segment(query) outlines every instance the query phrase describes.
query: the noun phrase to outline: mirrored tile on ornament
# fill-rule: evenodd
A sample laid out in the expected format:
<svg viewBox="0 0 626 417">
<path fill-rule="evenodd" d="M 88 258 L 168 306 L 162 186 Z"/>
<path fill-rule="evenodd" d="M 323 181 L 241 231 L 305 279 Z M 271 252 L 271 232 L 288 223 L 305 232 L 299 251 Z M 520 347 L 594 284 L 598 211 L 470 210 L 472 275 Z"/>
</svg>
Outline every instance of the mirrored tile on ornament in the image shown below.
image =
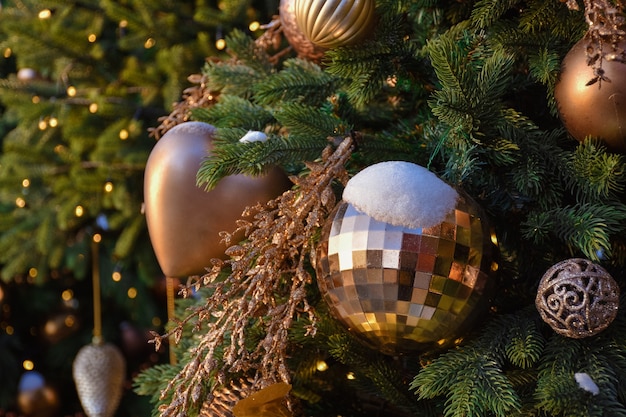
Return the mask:
<svg viewBox="0 0 626 417">
<path fill-rule="evenodd" d="M 382 264 L 383 268 L 399 269 L 400 265 L 400 250 L 384 249 L 382 255 Z"/>
<path fill-rule="evenodd" d="M 426 289 L 430 288 L 430 282 L 432 278 L 432 274 L 431 273 L 423 272 L 416 272 L 414 278 L 413 285 L 415 288 Z"/>
</svg>

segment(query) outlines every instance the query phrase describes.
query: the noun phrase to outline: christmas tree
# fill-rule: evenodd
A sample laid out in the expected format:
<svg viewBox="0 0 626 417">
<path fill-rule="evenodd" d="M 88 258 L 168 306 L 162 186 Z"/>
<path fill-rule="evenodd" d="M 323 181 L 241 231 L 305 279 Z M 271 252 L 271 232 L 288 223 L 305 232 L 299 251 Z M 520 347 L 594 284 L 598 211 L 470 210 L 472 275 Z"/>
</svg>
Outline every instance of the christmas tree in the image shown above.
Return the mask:
<svg viewBox="0 0 626 417">
<path fill-rule="evenodd" d="M 51 416 L 79 414 L 82 408 L 72 376 L 72 363 L 80 348 L 90 343 L 94 332 L 120 348 L 127 363 L 118 415 L 144 415 L 150 412 L 149 399 L 134 394 L 130 382 L 139 369 L 168 360 L 167 350 L 156 351 L 148 344 L 149 330 L 159 330 L 167 320 L 165 280 L 154 255 L 146 230 L 142 192 L 145 163 L 156 140 L 151 131 L 182 97 L 189 85 L 188 76 L 203 64 L 206 57 L 221 54 L 224 33 L 235 27 L 245 28 L 261 16 L 268 16 L 266 5 L 237 0 L 221 2 L 122 1 L 15 1 L 2 2 L 0 9 L 0 132 L 2 147 L 0 158 L 0 349 L 0 414 Z M 101 324 L 97 322 L 92 284 L 96 278 L 101 285 Z"/>
<path fill-rule="evenodd" d="M 220 234 L 229 246 L 226 259 L 206 261 L 206 273 L 191 277 L 182 288 L 177 313 L 166 334 L 155 336 L 156 345 L 173 338 L 177 362 L 148 368 L 135 380 L 136 392 L 152 396 L 155 414 L 163 416 L 338 416 L 626 416 L 626 329 L 618 292 L 624 281 L 625 250 L 624 137 L 623 133 L 624 15 L 620 1 L 402 1 L 283 0 L 277 16 L 258 38 L 233 29 L 225 39 L 230 58 L 208 60 L 198 75 L 193 97 L 179 103 L 172 117 L 185 114 L 194 122 L 158 126 L 164 137 L 204 138 L 212 145 L 196 176 L 209 195 L 234 174 L 260 175 L 278 165 L 290 176 L 294 187 L 269 202 L 249 208 L 236 227 Z"/>
</svg>

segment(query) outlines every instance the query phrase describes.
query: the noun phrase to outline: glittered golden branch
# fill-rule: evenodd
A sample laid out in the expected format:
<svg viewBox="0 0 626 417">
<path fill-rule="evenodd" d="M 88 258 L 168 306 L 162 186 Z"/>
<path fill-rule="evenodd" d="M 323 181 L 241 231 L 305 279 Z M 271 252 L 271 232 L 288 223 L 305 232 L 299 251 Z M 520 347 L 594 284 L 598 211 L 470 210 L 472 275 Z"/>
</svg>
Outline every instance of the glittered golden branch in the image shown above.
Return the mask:
<svg viewBox="0 0 626 417">
<path fill-rule="evenodd" d="M 195 279 L 180 291 L 187 297 L 200 287 L 211 287 L 212 294 L 201 307 L 196 307 L 167 334 L 154 337 L 157 346 L 172 335 L 177 339 L 181 338 L 184 325 L 193 324 L 196 329 L 203 329 L 203 333 L 198 332 L 197 344 L 190 350 L 188 362 L 162 393 L 162 399 L 172 394 L 172 402 L 159 408 L 162 417 L 185 416 L 190 408 L 207 401 L 203 394 L 207 381 L 214 380 L 218 386 L 228 383 L 228 375 L 239 374 L 252 376 L 248 394 L 280 381 L 289 383 L 291 375 L 286 363 L 288 354 L 288 332 L 298 315 L 307 315 L 311 324 L 308 331 L 311 336 L 315 335 L 316 313 L 306 299 L 306 286 L 313 280 L 306 267 L 314 235 L 324 221 L 325 215 L 335 204 L 335 197 L 332 187 L 333 181 L 338 180 L 345 184 L 349 178 L 344 166 L 351 154 L 353 137 L 346 137 L 334 150 L 329 146 L 324 150 L 321 162 L 306 164 L 311 173 L 305 177 L 292 177 L 295 187 L 263 206 L 259 205 L 245 210 L 243 217 L 252 217 L 252 221 L 240 220 L 236 232 L 244 231 L 246 240 L 229 248 L 225 253 L 231 257 L 226 261 L 215 260 L 209 273 Z M 255 335 L 260 327 L 264 335 L 255 347 L 250 346 L 249 330 L 254 322 Z M 228 244 L 232 234 L 223 232 L 222 236 Z M 225 271 L 230 271 L 227 278 L 223 279 Z"/>
</svg>

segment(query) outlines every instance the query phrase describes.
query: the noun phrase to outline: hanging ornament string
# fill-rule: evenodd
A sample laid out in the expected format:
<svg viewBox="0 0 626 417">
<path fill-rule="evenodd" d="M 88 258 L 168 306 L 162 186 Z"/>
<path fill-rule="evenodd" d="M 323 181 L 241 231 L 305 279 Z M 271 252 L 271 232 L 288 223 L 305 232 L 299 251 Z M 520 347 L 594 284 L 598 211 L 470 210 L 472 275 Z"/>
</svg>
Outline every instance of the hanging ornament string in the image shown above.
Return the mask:
<svg viewBox="0 0 626 417">
<path fill-rule="evenodd" d="M 168 322 L 173 322 L 175 314 L 175 303 L 174 278 L 170 277 L 166 277 L 166 288 L 167 308 L 167 312 Z M 170 345 L 169 352 L 169 359 L 171 365 L 176 365 L 177 361 L 173 348 L 175 341 L 173 335 L 170 335 L 169 340 Z"/>
<path fill-rule="evenodd" d="M 95 234 L 92 240 L 92 269 L 93 291 L 93 299 L 94 321 L 93 337 L 92 342 L 95 344 L 102 344 L 102 322 L 101 313 L 100 278 L 99 255 L 99 247 L 100 235 Z"/>
<path fill-rule="evenodd" d="M 585 36 L 588 43 L 586 48 L 587 64 L 593 68 L 594 76 L 586 85 L 591 85 L 597 82 L 600 86 L 602 81 L 611 82 L 605 73 L 602 67 L 604 60 L 626 63 L 626 51 L 619 45 L 626 35 L 625 27 L 626 20 L 623 13 L 624 8 L 621 0 L 613 2 L 606 0 L 585 0 L 585 18 L 589 28 Z M 567 7 L 572 10 L 578 10 L 578 3 L 574 0 L 566 0 Z"/>
</svg>

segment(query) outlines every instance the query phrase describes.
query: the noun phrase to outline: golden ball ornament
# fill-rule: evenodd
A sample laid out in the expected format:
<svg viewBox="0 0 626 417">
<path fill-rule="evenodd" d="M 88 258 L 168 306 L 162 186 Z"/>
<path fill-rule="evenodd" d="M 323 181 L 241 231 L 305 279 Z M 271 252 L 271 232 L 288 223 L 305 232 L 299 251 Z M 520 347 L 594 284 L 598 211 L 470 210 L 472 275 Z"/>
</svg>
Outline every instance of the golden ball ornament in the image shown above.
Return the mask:
<svg viewBox="0 0 626 417">
<path fill-rule="evenodd" d="M 226 248 L 218 234 L 222 231 L 232 232 L 246 207 L 266 202 L 278 196 L 289 187 L 289 180 L 282 170 L 275 168 L 262 177 L 252 177 L 244 175 L 232 175 L 222 179 L 217 186 L 208 192 L 196 184 L 196 176 L 203 160 L 211 155 L 214 126 L 201 122 L 185 122 L 169 130 L 157 143 L 150 154 L 145 170 L 144 187 L 145 212 L 150 239 L 160 266 L 167 277 L 180 277 L 205 273 L 212 258 L 224 258 Z M 238 240 L 244 236 L 235 236 Z"/>
<path fill-rule="evenodd" d="M 560 117 L 567 131 L 577 140 L 582 142 L 588 135 L 602 140 L 609 150 L 619 152 L 626 152 L 626 64 L 613 60 L 603 59 L 601 69 L 605 80 L 601 80 L 591 83 L 596 78 L 593 67 L 588 65 L 586 50 L 588 45 L 588 39 L 581 39 L 568 53 L 563 60 L 560 74 L 554 93 Z M 626 40 L 619 43 L 618 48 L 626 49 Z"/>
<path fill-rule="evenodd" d="M 313 44 L 302 32 L 296 23 L 295 10 L 295 0 L 281 0 L 279 6 L 279 17 L 283 33 L 286 39 L 296 52 L 300 58 L 316 62 L 320 61 L 324 57 L 325 49 Z"/>
<path fill-rule="evenodd" d="M 557 333 L 567 337 L 579 339 L 595 335 L 608 327 L 615 318 L 618 312 L 620 291 L 617 283 L 604 268 L 586 259 L 574 258 L 559 262 L 547 270 L 540 281 L 536 298 L 536 306 L 543 320 Z"/>
<path fill-rule="evenodd" d="M 453 341 L 466 332 L 473 321 L 486 310 L 493 285 L 494 256 L 497 249 L 491 238 L 491 233 L 479 206 L 467 196 L 458 193 L 451 207 L 438 215 L 441 219 L 432 224 L 405 226 L 375 219 L 345 200 L 347 188 L 343 199 L 337 206 L 322 229 L 321 241 L 316 250 L 316 266 L 319 288 L 334 317 L 368 345 L 386 354 L 409 353 L 432 347 L 433 343 L 445 344 Z M 390 186 L 385 197 L 394 205 L 405 197 L 403 190 L 398 186 L 396 200 Z M 426 197 L 421 210 L 429 216 L 430 197 Z"/>
<path fill-rule="evenodd" d="M 74 359 L 73 366 L 73 377 L 81 404 L 87 417 L 111 417 L 115 414 L 122 396 L 126 370 L 126 364 L 123 355 L 115 345 L 108 343 L 92 343 L 81 348 Z"/>
<path fill-rule="evenodd" d="M 294 0 L 295 4 L 294 12 L 297 25 L 302 33 L 314 44 L 323 48 L 331 48 L 350 45 L 361 40 L 371 33 L 375 18 L 375 0 Z"/>
</svg>

